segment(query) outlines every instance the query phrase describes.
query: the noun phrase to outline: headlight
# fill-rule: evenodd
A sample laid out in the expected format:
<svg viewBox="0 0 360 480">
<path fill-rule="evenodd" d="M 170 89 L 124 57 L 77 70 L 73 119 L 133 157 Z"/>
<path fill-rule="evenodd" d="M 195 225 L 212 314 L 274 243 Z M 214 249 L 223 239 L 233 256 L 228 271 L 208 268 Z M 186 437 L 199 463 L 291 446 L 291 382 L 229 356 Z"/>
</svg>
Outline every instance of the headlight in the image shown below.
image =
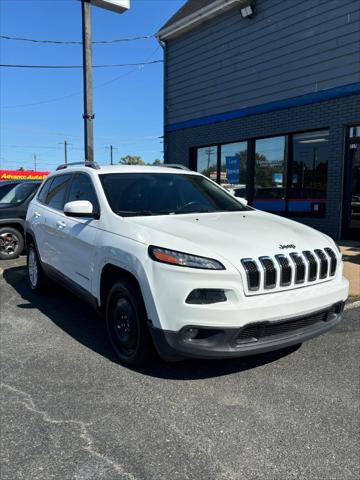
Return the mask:
<svg viewBox="0 0 360 480">
<path fill-rule="evenodd" d="M 156 261 L 163 263 L 180 266 L 200 269 L 221 270 L 225 270 L 225 267 L 218 261 L 214 259 L 202 257 L 171 250 L 166 249 L 154 246 L 150 246 L 148 251 L 150 258 Z"/>
</svg>

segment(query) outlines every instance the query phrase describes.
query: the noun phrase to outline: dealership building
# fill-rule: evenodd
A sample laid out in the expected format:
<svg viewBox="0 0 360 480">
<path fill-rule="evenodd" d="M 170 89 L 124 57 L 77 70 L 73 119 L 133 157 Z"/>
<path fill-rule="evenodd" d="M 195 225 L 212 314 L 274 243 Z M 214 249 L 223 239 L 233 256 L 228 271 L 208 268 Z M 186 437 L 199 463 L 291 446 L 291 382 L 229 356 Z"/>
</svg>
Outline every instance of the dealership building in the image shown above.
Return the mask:
<svg viewBox="0 0 360 480">
<path fill-rule="evenodd" d="M 360 238 L 360 0 L 190 0 L 157 32 L 164 49 L 164 134 L 165 162 L 183 164 L 208 176 L 230 189 L 239 197 L 245 197 L 254 207 L 288 217 L 319 229 L 335 238 Z"/>
</svg>

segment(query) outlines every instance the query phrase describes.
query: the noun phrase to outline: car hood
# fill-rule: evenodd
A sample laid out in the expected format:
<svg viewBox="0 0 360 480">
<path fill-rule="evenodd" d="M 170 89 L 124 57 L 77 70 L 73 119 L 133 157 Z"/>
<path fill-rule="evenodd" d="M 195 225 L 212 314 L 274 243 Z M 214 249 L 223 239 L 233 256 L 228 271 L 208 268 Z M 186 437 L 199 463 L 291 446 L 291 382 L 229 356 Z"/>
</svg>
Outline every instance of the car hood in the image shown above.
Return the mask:
<svg viewBox="0 0 360 480">
<path fill-rule="evenodd" d="M 143 229 L 137 229 L 140 236 L 139 240 L 146 243 L 196 254 L 205 254 L 211 256 L 218 255 L 238 264 L 240 258 L 265 256 L 295 251 L 312 250 L 329 246 L 334 247 L 332 240 L 316 230 L 296 222 L 281 217 L 256 210 L 251 211 L 211 213 L 199 214 L 135 217 L 125 219 Z"/>
</svg>

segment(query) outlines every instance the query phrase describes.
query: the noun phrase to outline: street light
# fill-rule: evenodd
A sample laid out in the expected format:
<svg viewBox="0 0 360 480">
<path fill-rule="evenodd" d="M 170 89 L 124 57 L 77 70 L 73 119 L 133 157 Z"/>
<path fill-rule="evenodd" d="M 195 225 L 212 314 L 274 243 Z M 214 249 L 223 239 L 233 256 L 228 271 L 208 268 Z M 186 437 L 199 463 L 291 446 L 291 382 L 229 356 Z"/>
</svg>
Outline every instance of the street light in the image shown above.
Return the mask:
<svg viewBox="0 0 360 480">
<path fill-rule="evenodd" d="M 84 135 L 85 157 L 85 161 L 94 161 L 94 156 L 93 123 L 94 117 L 93 109 L 92 86 L 92 50 L 91 27 L 91 4 L 117 13 L 123 13 L 130 8 L 130 0 L 81 0 L 82 6 L 82 27 L 83 49 L 83 71 L 84 93 L 84 112 L 83 116 L 84 120 Z"/>
</svg>

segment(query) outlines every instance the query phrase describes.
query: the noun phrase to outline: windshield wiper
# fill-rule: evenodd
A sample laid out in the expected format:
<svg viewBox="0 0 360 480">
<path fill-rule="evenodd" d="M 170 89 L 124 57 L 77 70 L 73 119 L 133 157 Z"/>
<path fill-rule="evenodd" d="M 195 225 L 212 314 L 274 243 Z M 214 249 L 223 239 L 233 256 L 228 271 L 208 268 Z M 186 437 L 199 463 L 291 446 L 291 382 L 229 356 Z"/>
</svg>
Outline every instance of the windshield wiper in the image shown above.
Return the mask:
<svg viewBox="0 0 360 480">
<path fill-rule="evenodd" d="M 190 209 L 184 208 L 180 208 L 169 213 L 172 214 L 184 214 L 203 213 L 207 213 L 215 211 L 204 207 L 205 208 L 201 208 L 197 207 L 198 208 Z"/>
<path fill-rule="evenodd" d="M 150 216 L 154 213 L 148 210 L 126 211 L 128 210 L 119 210 L 115 212 L 116 214 L 124 217 L 139 216 Z"/>
</svg>

